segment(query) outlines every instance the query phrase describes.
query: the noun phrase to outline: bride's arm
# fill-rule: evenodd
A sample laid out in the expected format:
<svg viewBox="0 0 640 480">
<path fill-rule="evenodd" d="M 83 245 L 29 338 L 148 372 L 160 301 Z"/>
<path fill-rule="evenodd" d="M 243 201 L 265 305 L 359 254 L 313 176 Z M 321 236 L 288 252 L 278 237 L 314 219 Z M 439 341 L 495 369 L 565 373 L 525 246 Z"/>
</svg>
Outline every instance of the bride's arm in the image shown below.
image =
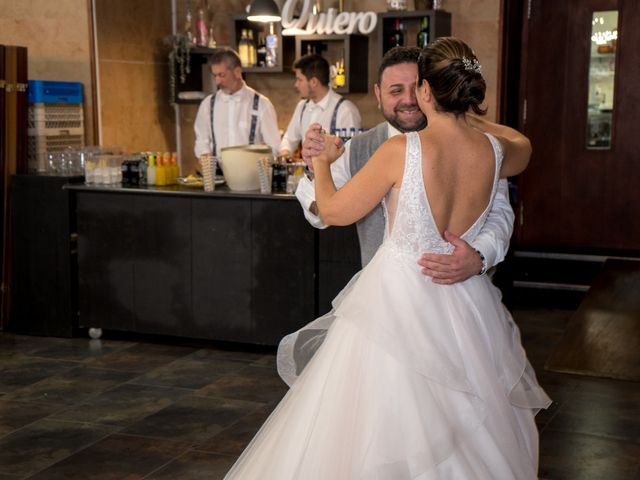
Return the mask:
<svg viewBox="0 0 640 480">
<path fill-rule="evenodd" d="M 528 165 L 532 151 L 531 144 L 528 138 L 518 131 L 510 127 L 491 122 L 483 118 L 472 115 L 467 115 L 468 122 L 473 126 L 484 132 L 490 133 L 498 138 L 502 144 L 504 157 L 499 177 L 504 178 L 516 175 L 522 172 Z"/>
<path fill-rule="evenodd" d="M 348 225 L 354 223 L 375 208 L 394 185 L 401 182 L 404 163 L 406 141 L 404 135 L 399 135 L 388 140 L 381 146 L 358 173 L 341 188 L 337 190 L 333 182 L 330 169 L 331 163 L 338 157 L 340 152 L 332 142 L 325 142 L 325 151 L 319 156 L 312 158 L 315 177 L 315 184 L 316 202 L 320 216 L 326 225 Z"/>
</svg>

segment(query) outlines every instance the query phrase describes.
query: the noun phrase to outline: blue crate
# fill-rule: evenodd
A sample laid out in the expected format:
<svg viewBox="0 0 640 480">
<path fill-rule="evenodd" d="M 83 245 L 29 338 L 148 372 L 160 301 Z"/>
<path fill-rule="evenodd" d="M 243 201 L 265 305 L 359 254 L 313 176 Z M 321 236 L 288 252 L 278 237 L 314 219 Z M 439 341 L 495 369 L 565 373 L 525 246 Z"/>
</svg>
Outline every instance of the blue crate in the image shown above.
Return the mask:
<svg viewBox="0 0 640 480">
<path fill-rule="evenodd" d="M 28 80 L 28 99 L 29 103 L 57 103 L 82 104 L 83 98 L 82 87 L 82 83 L 78 82 L 66 82 L 39 80 Z"/>
</svg>

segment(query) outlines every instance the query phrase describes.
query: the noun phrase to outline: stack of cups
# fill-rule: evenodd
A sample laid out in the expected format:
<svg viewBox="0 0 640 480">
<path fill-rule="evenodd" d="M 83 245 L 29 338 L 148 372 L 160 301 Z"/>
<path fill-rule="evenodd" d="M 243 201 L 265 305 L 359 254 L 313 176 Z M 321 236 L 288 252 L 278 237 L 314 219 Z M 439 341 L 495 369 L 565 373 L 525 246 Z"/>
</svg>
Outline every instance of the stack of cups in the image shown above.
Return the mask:
<svg viewBox="0 0 640 480">
<path fill-rule="evenodd" d="M 200 157 L 200 162 L 202 166 L 203 179 L 204 187 L 204 191 L 211 192 L 215 190 L 216 158 L 211 154 L 205 154 Z"/>
<path fill-rule="evenodd" d="M 259 178 L 260 190 L 261 194 L 267 194 L 271 193 L 272 189 L 271 168 L 271 157 L 262 157 L 257 160 Z"/>
</svg>

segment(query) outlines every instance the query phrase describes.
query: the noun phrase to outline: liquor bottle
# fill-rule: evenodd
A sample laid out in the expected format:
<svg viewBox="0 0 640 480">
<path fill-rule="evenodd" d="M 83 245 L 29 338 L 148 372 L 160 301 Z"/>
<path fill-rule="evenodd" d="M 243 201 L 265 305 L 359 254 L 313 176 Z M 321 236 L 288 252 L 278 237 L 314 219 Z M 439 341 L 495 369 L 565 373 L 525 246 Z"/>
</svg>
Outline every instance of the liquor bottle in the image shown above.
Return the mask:
<svg viewBox="0 0 640 480">
<path fill-rule="evenodd" d="M 417 36 L 417 48 L 426 48 L 429 42 L 429 18 L 430 17 L 426 16 L 422 18 L 421 25 L 421 29 Z"/>
<path fill-rule="evenodd" d="M 266 67 L 267 52 L 266 41 L 264 32 L 258 32 L 258 39 L 256 51 L 257 59 L 257 66 L 262 67 Z"/>
<path fill-rule="evenodd" d="M 208 47 L 211 48 L 215 48 L 217 47 L 217 43 L 213 32 L 213 28 L 211 25 L 209 28 L 209 36 Z"/>
<path fill-rule="evenodd" d="M 267 67 L 275 67 L 278 61 L 277 57 L 278 43 L 278 38 L 274 30 L 274 25 L 272 21 L 269 26 L 269 34 L 266 38 L 266 63 Z"/>
<path fill-rule="evenodd" d="M 256 66 L 257 62 L 257 57 L 256 44 L 254 40 L 253 31 L 252 29 L 248 29 L 248 35 L 249 57 L 249 65 L 252 66 Z"/>
<path fill-rule="evenodd" d="M 192 29 L 193 25 L 192 18 L 192 13 L 190 8 L 188 8 L 186 14 L 185 18 L 184 33 L 186 37 L 187 43 L 190 45 L 194 45 L 195 41 Z"/>
<path fill-rule="evenodd" d="M 397 46 L 404 46 L 404 38 L 403 25 L 400 19 L 398 17 L 395 22 L 395 28 L 391 34 L 389 41 L 389 49 Z"/>
<path fill-rule="evenodd" d="M 197 39 L 197 45 L 201 47 L 207 47 L 209 42 L 209 31 L 206 20 L 205 10 L 202 4 L 198 9 L 198 19 L 196 23 Z"/>
<path fill-rule="evenodd" d="M 248 35 L 246 29 L 242 29 L 241 38 L 238 47 L 238 52 L 241 62 L 242 66 L 245 67 L 249 66 L 249 60 L 250 62 L 249 56 Z"/>
</svg>

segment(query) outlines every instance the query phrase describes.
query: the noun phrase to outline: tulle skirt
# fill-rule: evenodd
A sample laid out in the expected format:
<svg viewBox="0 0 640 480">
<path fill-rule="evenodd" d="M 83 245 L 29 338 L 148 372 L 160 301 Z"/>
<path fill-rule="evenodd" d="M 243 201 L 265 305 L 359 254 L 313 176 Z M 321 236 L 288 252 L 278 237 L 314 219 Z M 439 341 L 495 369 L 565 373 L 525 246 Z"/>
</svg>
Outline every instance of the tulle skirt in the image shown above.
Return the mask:
<svg viewBox="0 0 640 480">
<path fill-rule="evenodd" d="M 228 479 L 329 480 L 537 479 L 538 437 L 534 414 L 551 402 L 538 384 L 521 345 L 518 329 L 501 303 L 499 292 L 486 277 L 475 277 L 454 286 L 435 285 L 421 274 L 414 259 L 402 256 L 384 244 L 367 267 L 356 276 L 337 297 L 331 312 L 284 339 L 278 351 L 278 369 L 291 388 L 227 475 Z"/>
</svg>

